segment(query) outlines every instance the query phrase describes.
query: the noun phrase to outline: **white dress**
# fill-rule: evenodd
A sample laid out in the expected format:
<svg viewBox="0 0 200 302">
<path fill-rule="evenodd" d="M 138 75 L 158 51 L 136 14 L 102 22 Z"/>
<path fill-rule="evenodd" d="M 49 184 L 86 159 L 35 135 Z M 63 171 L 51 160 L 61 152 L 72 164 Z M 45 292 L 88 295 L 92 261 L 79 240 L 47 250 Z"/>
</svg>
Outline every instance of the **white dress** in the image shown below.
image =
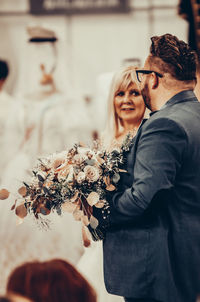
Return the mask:
<svg viewBox="0 0 200 302">
<path fill-rule="evenodd" d="M 118 296 L 109 294 L 106 290 L 104 283 L 103 268 L 103 250 L 102 243 L 101 241 L 99 242 L 92 242 L 91 246 L 87 248 L 85 248 L 85 251 L 83 255 L 79 261 L 77 265 L 78 270 L 79 270 L 95 289 L 97 294 L 97 302 L 123 302 L 124 300 L 123 298 Z"/>
<path fill-rule="evenodd" d="M 15 192 L 21 185 L 24 180 L 28 182 L 30 175 L 30 171 L 34 166 L 37 157 L 45 154 L 63 150 L 65 146 L 68 147 L 80 137 L 80 132 L 79 125 L 75 118 L 70 105 L 66 105 L 63 97 L 58 94 L 55 94 L 45 99 L 28 99 L 21 101 L 10 116 L 10 125 L 8 122 L 8 130 L 12 129 L 12 133 L 9 132 L 7 142 L 7 154 L 11 150 L 13 159 L 8 161 L 6 170 L 2 178 L 2 186 L 8 188 L 12 193 L 8 200 L 1 201 L 0 206 L 0 243 L 1 247 L 0 252 L 0 293 L 4 293 L 7 278 L 13 268 L 26 261 L 37 259 L 43 260 L 54 258 L 62 258 L 76 264 L 80 258 L 83 252 L 82 238 L 81 233 L 81 225 L 72 218 L 72 215 L 66 213 L 61 217 L 54 213 L 50 214 L 48 217 L 51 222 L 49 231 L 45 231 L 38 227 L 33 218 L 27 216 L 22 224 L 16 226 L 16 216 L 10 209 L 15 200 Z M 23 138 L 28 128 L 31 129 L 28 137 L 23 143 Z M 82 130 L 86 129 L 87 122 L 84 127 L 84 120 L 82 116 Z"/>
<path fill-rule="evenodd" d="M 5 159 L 3 155 L 4 155 L 4 148 L 5 132 L 7 121 L 13 106 L 15 102 L 15 100 L 8 94 L 5 91 L 1 90 L 0 93 L 0 155 L 1 153 L 0 160 L 0 183 L 1 181 L 1 176 L 5 168 Z"/>
</svg>

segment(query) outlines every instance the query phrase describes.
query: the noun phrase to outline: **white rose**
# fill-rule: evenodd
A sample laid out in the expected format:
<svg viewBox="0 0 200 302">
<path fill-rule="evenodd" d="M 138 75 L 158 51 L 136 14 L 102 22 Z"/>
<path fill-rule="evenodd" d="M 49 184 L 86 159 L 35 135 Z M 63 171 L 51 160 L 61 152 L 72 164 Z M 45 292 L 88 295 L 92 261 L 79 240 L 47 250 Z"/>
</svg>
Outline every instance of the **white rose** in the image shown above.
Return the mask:
<svg viewBox="0 0 200 302">
<path fill-rule="evenodd" d="M 76 178 L 77 182 L 80 184 L 85 180 L 86 176 L 84 172 L 79 172 Z"/>
<path fill-rule="evenodd" d="M 82 164 L 87 158 L 88 157 L 84 154 L 76 154 L 73 158 L 73 162 L 78 165 Z"/>
<path fill-rule="evenodd" d="M 88 165 L 84 168 L 85 176 L 86 174 L 86 179 L 90 182 L 94 182 L 98 180 L 100 175 L 99 176 L 99 171 L 96 167 Z"/>
</svg>

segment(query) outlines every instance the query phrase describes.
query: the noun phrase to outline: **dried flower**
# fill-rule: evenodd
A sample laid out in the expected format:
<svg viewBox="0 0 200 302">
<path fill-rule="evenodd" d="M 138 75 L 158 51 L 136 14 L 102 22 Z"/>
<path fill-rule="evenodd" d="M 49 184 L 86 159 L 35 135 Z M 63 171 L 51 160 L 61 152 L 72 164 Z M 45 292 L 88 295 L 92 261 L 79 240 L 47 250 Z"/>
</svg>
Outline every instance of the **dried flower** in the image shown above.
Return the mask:
<svg viewBox="0 0 200 302">
<path fill-rule="evenodd" d="M 27 210 L 24 204 L 25 203 L 21 204 L 20 205 L 16 207 L 15 211 L 16 215 L 23 219 L 25 216 L 26 218 L 27 212 Z"/>
<path fill-rule="evenodd" d="M 25 197 L 27 192 L 27 190 L 25 186 L 22 186 L 22 187 L 18 189 L 18 193 L 21 195 L 23 196 L 21 197 Z"/>
<path fill-rule="evenodd" d="M 8 198 L 10 193 L 9 192 L 7 189 L 1 189 L 0 192 L 0 199 L 3 200 Z"/>
<path fill-rule="evenodd" d="M 98 203 L 99 199 L 99 194 L 95 192 L 92 192 L 88 195 L 87 200 L 87 201 L 90 206 L 92 206 Z"/>
</svg>

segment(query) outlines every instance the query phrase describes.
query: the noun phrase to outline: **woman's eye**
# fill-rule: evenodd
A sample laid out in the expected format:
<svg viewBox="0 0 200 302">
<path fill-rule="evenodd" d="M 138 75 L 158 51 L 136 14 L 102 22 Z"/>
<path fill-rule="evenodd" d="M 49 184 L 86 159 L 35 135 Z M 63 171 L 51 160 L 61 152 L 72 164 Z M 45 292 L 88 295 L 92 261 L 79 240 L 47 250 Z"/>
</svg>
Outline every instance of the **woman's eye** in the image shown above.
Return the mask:
<svg viewBox="0 0 200 302">
<path fill-rule="evenodd" d="M 130 92 L 130 96 L 131 95 L 137 96 L 140 95 L 139 91 L 137 90 L 131 90 Z"/>
<path fill-rule="evenodd" d="M 120 96 L 124 96 L 124 91 L 120 91 L 115 95 Z"/>
</svg>

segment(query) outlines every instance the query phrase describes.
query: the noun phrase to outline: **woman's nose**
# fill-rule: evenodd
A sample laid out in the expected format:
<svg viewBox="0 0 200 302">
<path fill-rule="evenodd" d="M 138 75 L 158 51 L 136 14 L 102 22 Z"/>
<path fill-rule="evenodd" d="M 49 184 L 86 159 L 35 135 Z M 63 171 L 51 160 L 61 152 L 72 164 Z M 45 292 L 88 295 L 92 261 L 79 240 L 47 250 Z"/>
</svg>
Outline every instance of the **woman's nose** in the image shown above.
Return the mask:
<svg viewBox="0 0 200 302">
<path fill-rule="evenodd" d="M 126 93 L 123 98 L 123 102 L 125 103 L 130 102 L 130 95 L 127 93 Z"/>
</svg>

